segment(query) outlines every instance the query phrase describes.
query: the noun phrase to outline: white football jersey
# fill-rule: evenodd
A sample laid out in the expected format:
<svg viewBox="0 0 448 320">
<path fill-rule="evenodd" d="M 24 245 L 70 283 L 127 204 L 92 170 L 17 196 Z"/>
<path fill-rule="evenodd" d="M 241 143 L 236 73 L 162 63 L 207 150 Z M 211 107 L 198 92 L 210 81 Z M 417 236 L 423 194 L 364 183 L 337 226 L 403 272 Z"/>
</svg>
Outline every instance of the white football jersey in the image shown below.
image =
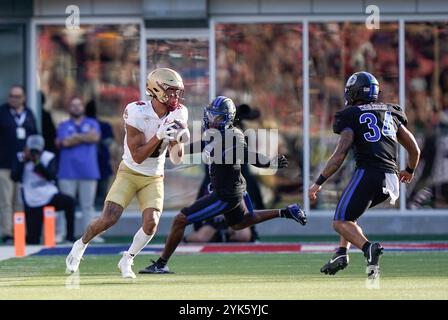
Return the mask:
<svg viewBox="0 0 448 320">
<path fill-rule="evenodd" d="M 124 111 L 123 118 L 125 123 L 144 133 L 146 142 L 148 142 L 157 132 L 160 125 L 173 122 L 175 120 L 180 120 L 186 123 L 188 120 L 188 109 L 183 105 L 174 111 L 170 112 L 163 118 L 159 118 L 155 112 L 150 101 L 139 101 L 128 104 Z M 124 138 L 124 148 L 123 161 L 130 169 L 147 176 L 164 176 L 164 166 L 168 144 L 168 141 L 162 141 L 152 155 L 139 164 L 134 161 L 127 144 L 127 131 Z"/>
</svg>

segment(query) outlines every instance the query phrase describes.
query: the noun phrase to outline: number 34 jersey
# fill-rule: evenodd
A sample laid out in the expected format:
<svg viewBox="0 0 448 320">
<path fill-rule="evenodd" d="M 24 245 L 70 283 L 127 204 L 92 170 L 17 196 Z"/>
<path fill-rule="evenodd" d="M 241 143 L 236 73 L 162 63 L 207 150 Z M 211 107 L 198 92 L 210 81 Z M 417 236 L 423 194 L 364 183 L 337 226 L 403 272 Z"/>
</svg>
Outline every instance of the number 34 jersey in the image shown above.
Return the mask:
<svg viewBox="0 0 448 320">
<path fill-rule="evenodd" d="M 385 172 L 398 172 L 397 158 L 398 150 L 398 144 L 396 135 L 398 128 L 402 125 L 407 126 L 407 119 L 405 114 L 401 107 L 397 105 L 384 103 L 371 103 L 363 105 L 349 106 L 335 114 L 335 118 L 333 126 L 333 131 L 338 134 L 345 130 L 351 130 L 354 134 L 354 141 L 353 145 L 355 154 L 357 168 L 375 168 Z"/>
</svg>

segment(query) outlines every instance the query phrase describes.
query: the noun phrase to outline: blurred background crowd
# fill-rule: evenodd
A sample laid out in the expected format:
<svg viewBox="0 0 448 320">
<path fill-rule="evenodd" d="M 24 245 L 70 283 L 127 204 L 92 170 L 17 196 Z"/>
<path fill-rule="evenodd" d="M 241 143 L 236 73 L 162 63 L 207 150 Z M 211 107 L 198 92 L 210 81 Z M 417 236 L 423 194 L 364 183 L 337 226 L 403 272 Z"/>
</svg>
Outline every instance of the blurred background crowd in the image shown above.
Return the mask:
<svg viewBox="0 0 448 320">
<path fill-rule="evenodd" d="M 239 105 L 246 104 L 260 114 L 244 123 L 246 128 L 270 128 L 279 130 L 279 152 L 289 156 L 290 166 L 276 175 L 263 175 L 253 167 L 249 169 L 258 186 L 262 201 L 258 206 L 279 207 L 291 202 L 303 202 L 303 116 L 303 82 L 309 80 L 310 113 L 308 118 L 310 130 L 310 176 L 313 181 L 336 145 L 338 137 L 331 132 L 334 113 L 344 106 L 343 91 L 346 79 L 353 71 L 364 70 L 373 73 L 380 81 L 381 101 L 399 103 L 399 22 L 383 22 L 379 30 L 367 30 L 363 22 L 309 22 L 309 79 L 303 79 L 303 37 L 301 23 L 218 23 L 214 25 L 214 31 L 216 93 L 229 96 Z M 36 25 L 37 53 L 37 92 L 27 94 L 21 86 L 2 88 L 4 108 L 10 108 L 11 99 L 23 99 L 23 105 L 27 107 L 27 98 L 33 93 L 38 95 L 38 114 L 34 114 L 34 129 L 27 132 L 17 150 L 5 149 L 7 153 L 15 154 L 25 147 L 26 137 L 40 131 L 45 139 L 45 149 L 60 157 L 63 146 L 57 132 L 65 122 L 73 119 L 73 99 L 78 98 L 85 116 L 97 123 L 98 140 L 88 141 L 96 147 L 98 174 L 89 178 L 95 181 L 94 210 L 99 210 L 122 155 L 124 132 L 121 113 L 128 103 L 140 99 L 141 67 L 141 25 L 137 23 L 107 23 L 103 24 L 84 24 L 77 30 L 68 30 L 62 25 L 40 24 Z M 405 106 L 410 128 L 415 134 L 423 151 L 422 162 L 417 171 L 415 181 L 407 189 L 406 205 L 408 209 L 433 208 L 448 208 L 448 22 L 405 22 Z M 178 71 L 183 77 L 185 84 L 185 105 L 189 107 L 190 122 L 202 120 L 204 106 L 209 102 L 210 42 L 207 31 L 203 36 L 182 35 L 164 38 L 150 32 L 145 35 L 146 71 L 159 67 L 169 67 Z M 204 174 L 202 166 L 182 166 L 178 168 L 167 165 L 165 185 L 166 195 L 165 210 L 176 210 L 189 203 L 197 196 Z M 327 189 L 312 207 L 318 209 L 333 209 L 355 163 L 351 160 L 329 181 Z M 1 237 L 11 237 L 10 224 L 2 222 Z M 1 215 L 10 217 L 13 207 L 2 210 L 11 211 Z M 0 170 L 12 170 L 5 163 Z M 6 136 L 0 131 L 2 145 Z M 133 203 L 129 208 L 137 210 L 137 205 Z M 83 206 L 80 200 L 78 208 Z"/>
</svg>

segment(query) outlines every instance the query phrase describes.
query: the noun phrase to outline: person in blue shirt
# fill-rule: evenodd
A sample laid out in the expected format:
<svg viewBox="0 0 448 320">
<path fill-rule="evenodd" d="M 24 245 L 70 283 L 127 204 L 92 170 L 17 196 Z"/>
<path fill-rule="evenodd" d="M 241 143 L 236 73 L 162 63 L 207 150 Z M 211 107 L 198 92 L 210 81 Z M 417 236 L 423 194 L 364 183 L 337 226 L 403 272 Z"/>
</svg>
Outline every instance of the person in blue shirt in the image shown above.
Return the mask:
<svg viewBox="0 0 448 320">
<path fill-rule="evenodd" d="M 36 122 L 35 118 L 31 110 L 25 106 L 25 101 L 26 97 L 24 88 L 19 85 L 14 85 L 10 87 L 7 103 L 0 106 L 0 201 L 0 235 L 4 244 L 12 241 L 13 232 L 12 221 L 13 206 L 16 202 L 12 200 L 17 198 L 15 194 L 16 187 L 10 176 L 13 163 L 18 153 L 23 151 L 27 137 L 37 133 Z"/>
<path fill-rule="evenodd" d="M 98 164 L 97 145 L 101 137 L 99 124 L 96 120 L 85 116 L 85 106 L 81 98 L 75 97 L 69 101 L 69 109 L 70 119 L 61 123 L 58 127 L 57 132 L 57 143 L 60 148 L 58 174 L 59 182 L 59 186 L 62 193 L 69 195 L 79 200 L 79 205 L 83 215 L 83 228 L 86 228 L 94 216 L 94 203 L 98 179 L 100 178 L 100 174 Z M 103 239 L 97 238 L 97 242 L 103 242 Z"/>
<path fill-rule="evenodd" d="M 97 120 L 99 124 L 101 133 L 101 139 L 98 145 L 98 162 L 100 173 L 100 178 L 98 182 L 96 193 L 95 204 L 96 207 L 102 209 L 107 193 L 109 189 L 110 179 L 113 173 L 111 163 L 111 156 L 109 148 L 114 141 L 114 135 L 112 127 L 109 123 L 101 120 L 97 118 L 97 109 L 96 104 L 94 100 L 91 100 L 86 104 L 85 115 L 89 117 Z"/>
</svg>

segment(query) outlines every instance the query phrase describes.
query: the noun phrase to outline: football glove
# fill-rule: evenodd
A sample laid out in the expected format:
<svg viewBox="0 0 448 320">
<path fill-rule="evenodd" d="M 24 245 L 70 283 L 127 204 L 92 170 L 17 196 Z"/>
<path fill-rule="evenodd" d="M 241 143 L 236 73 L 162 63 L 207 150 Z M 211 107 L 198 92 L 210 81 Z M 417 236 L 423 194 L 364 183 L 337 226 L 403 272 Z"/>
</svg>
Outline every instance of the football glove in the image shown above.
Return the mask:
<svg viewBox="0 0 448 320">
<path fill-rule="evenodd" d="M 272 164 L 274 167 L 279 168 L 284 168 L 288 167 L 288 161 L 285 155 L 278 155 L 277 157 L 273 159 Z"/>
<path fill-rule="evenodd" d="M 170 141 L 174 140 L 175 139 L 175 135 L 177 131 L 177 130 L 172 127 L 175 126 L 175 122 L 167 124 L 166 123 L 159 126 L 159 127 L 156 134 L 157 139 L 161 140 L 166 139 Z"/>
</svg>

